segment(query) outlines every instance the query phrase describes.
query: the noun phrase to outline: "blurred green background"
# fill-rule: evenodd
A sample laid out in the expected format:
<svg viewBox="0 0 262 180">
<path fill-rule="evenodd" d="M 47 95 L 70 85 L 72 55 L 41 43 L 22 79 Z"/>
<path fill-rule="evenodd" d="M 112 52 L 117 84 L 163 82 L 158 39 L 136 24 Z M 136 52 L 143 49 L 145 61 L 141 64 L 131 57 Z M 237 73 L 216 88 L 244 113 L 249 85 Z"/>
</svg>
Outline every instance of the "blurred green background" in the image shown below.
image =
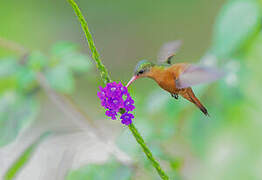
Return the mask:
<svg viewBox="0 0 262 180">
<path fill-rule="evenodd" d="M 211 116 L 207 118 L 192 104 L 181 98 L 177 101 L 157 86 L 152 80 L 146 79 L 137 80 L 129 89 L 136 105 L 134 122 L 155 156 L 172 179 L 186 180 L 201 179 L 227 180 L 242 179 L 257 180 L 262 179 L 262 130 L 262 98 L 261 94 L 262 88 L 262 28 L 262 0 L 229 0 L 225 1 L 213 0 L 190 0 L 186 1 L 172 0 L 158 1 L 78 0 L 78 4 L 86 17 L 103 61 L 114 80 L 126 83 L 132 75 L 134 67 L 139 60 L 144 59 L 155 61 L 160 47 L 167 41 L 182 40 L 183 44 L 173 62 L 201 63 L 210 66 L 219 66 L 228 73 L 224 78 L 213 84 L 194 87 L 196 94 L 207 108 Z M 99 74 L 90 56 L 90 52 L 80 25 L 72 9 L 66 0 L 51 1 L 29 0 L 17 1 L 1 1 L 0 13 L 0 179 L 61 179 L 74 180 L 93 179 L 97 180 L 134 179 L 144 180 L 159 179 L 157 174 L 126 127 L 118 121 L 107 120 L 96 94 L 101 83 Z"/>
</svg>

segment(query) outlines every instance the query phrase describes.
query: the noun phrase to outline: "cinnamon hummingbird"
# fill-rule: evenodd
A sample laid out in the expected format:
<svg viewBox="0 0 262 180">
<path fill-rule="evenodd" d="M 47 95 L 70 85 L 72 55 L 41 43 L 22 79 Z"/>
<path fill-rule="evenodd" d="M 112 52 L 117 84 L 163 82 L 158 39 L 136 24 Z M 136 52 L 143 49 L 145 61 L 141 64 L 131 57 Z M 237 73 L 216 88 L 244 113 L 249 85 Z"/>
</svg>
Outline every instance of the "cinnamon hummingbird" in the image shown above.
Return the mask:
<svg viewBox="0 0 262 180">
<path fill-rule="evenodd" d="M 223 71 L 219 70 L 214 67 L 206 67 L 202 65 L 197 65 L 186 63 L 181 63 L 171 64 L 171 60 L 174 55 L 181 45 L 181 41 L 175 41 L 164 44 L 161 49 L 158 57 L 159 63 L 153 63 L 147 60 L 141 60 L 136 66 L 133 76 L 126 86 L 127 87 L 133 82 L 138 79 L 146 77 L 152 79 L 163 89 L 171 94 L 171 96 L 177 99 L 179 95 L 191 102 L 195 104 L 205 115 L 209 115 L 207 110 L 205 107 L 195 95 L 191 87 L 192 86 L 200 84 L 207 83 L 214 81 L 220 78 L 224 75 Z"/>
</svg>

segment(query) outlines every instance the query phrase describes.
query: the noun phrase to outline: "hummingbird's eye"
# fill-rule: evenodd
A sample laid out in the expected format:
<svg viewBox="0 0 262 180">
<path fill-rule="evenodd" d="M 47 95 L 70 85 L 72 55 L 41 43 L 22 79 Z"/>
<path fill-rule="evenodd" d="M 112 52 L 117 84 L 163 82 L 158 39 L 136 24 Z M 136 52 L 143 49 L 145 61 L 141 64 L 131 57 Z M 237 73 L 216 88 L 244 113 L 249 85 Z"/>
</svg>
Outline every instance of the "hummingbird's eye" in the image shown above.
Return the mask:
<svg viewBox="0 0 262 180">
<path fill-rule="evenodd" d="M 144 72 L 144 70 L 141 70 L 137 73 L 139 74 L 143 74 Z"/>
</svg>

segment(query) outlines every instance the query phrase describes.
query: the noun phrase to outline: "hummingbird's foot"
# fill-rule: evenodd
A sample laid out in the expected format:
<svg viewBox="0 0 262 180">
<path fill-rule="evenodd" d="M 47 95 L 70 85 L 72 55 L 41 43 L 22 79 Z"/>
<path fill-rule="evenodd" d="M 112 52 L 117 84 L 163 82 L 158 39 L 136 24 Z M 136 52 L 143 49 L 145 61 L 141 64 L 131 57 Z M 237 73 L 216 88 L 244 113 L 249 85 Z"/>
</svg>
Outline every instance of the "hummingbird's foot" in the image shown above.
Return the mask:
<svg viewBox="0 0 262 180">
<path fill-rule="evenodd" d="M 178 99 L 179 95 L 178 97 L 178 94 L 174 93 L 176 94 L 171 94 L 172 97 L 176 99 Z"/>
</svg>

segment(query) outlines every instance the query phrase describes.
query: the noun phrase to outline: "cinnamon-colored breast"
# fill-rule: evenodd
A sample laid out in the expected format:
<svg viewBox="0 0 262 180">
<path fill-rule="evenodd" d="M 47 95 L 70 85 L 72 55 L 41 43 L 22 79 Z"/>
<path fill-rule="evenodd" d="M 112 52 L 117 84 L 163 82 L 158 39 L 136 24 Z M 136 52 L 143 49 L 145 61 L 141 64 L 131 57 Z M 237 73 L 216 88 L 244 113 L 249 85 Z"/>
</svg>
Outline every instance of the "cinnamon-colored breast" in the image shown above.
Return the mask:
<svg viewBox="0 0 262 180">
<path fill-rule="evenodd" d="M 178 93 L 181 91 L 183 91 L 183 89 L 177 89 L 176 86 L 175 81 L 179 76 L 181 72 L 183 72 L 188 65 L 189 64 L 183 63 L 179 63 L 168 67 L 157 67 L 159 66 L 152 67 L 152 68 L 148 76 L 149 77 L 153 79 L 158 83 L 160 87 L 169 92 L 173 94 L 174 93 Z"/>
</svg>

